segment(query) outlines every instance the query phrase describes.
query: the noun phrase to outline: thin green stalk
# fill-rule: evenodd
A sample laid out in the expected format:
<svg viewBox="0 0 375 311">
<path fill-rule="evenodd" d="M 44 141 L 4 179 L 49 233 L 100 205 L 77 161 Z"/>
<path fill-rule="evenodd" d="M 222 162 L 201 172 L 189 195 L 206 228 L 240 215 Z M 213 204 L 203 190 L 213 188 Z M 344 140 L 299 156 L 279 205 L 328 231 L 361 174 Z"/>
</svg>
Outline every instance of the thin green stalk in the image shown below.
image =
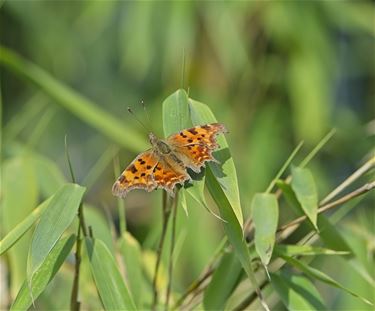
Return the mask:
<svg viewBox="0 0 375 311">
<path fill-rule="evenodd" d="M 79 285 L 80 270 L 81 258 L 82 254 L 81 253 L 82 244 L 81 233 L 81 228 L 85 238 L 87 235 L 87 231 L 84 218 L 83 211 L 83 205 L 81 201 L 78 210 L 78 215 L 79 221 L 77 231 L 77 235 L 75 255 L 75 269 L 72 289 L 71 296 L 71 300 L 70 309 L 73 311 L 80 311 L 80 303 L 78 299 Z M 77 182 L 76 181 L 71 162 L 68 149 L 67 140 L 67 136 L 65 136 L 65 149 L 66 157 L 73 184 Z"/>
<path fill-rule="evenodd" d="M 169 277 L 166 295 L 165 309 L 166 311 L 168 310 L 170 294 L 172 285 L 172 281 L 173 277 L 172 278 L 173 268 L 173 253 L 175 245 L 176 224 L 177 218 L 178 193 L 178 188 L 175 193 L 175 195 L 172 206 L 173 211 L 172 212 L 172 223 L 171 238 L 171 242 L 169 258 L 168 277 Z"/>
<path fill-rule="evenodd" d="M 156 307 L 158 302 L 158 294 L 157 281 L 161 260 L 163 248 L 167 230 L 168 223 L 171 211 L 170 204 L 169 205 L 168 195 L 166 191 L 163 191 L 162 203 L 163 211 L 162 209 L 163 214 L 162 231 L 157 251 L 157 256 L 154 274 L 152 286 L 153 290 L 153 300 L 151 309 L 156 311 Z"/>
<path fill-rule="evenodd" d="M 293 160 L 297 153 L 300 149 L 304 143 L 302 140 L 297 146 L 284 164 L 279 171 L 275 177 L 270 184 L 266 191 L 266 193 L 270 193 L 272 190 L 276 182 L 281 176 L 285 171 L 290 164 L 292 160 Z"/>
</svg>

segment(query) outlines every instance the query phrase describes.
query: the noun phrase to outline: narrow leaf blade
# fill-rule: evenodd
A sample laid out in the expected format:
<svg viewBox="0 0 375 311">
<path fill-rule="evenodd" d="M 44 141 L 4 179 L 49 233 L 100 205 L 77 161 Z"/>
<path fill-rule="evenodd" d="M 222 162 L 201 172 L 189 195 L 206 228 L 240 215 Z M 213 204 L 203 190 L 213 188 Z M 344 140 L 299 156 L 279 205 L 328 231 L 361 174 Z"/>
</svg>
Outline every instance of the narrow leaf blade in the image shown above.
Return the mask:
<svg viewBox="0 0 375 311">
<path fill-rule="evenodd" d="M 33 298 L 34 300 L 42 293 L 49 283 L 54 277 L 69 254 L 76 240 L 76 236 L 73 234 L 68 237 L 62 238 L 53 248 L 42 265 L 37 269 L 33 275 L 31 283 L 32 296 L 27 281 L 24 282 L 17 296 L 10 309 L 11 310 L 27 310 L 31 307 Z"/>
<path fill-rule="evenodd" d="M 361 300 L 367 304 L 372 305 L 374 304 L 365 298 L 363 297 L 362 297 L 351 290 L 343 286 L 329 276 L 323 272 L 309 266 L 301 261 L 300 261 L 288 256 L 282 255 L 281 257 L 287 262 L 297 268 L 303 272 L 307 275 L 313 278 L 321 281 L 334 287 L 341 289 L 345 291 L 351 295 Z"/>
<path fill-rule="evenodd" d="M 28 256 L 27 273 L 28 280 L 32 281 L 32 276 L 44 261 L 65 230 L 71 223 L 76 215 L 80 203 L 85 190 L 85 188 L 75 184 L 66 184 L 56 193 L 46 208 L 34 232 Z"/>
<path fill-rule="evenodd" d="M 325 305 L 319 293 L 313 284 L 306 278 L 301 276 L 297 276 L 289 275 L 278 273 L 279 274 L 271 273 L 271 283 L 287 309 L 292 311 L 309 310 L 315 310 L 320 311 L 326 309 Z"/>
<path fill-rule="evenodd" d="M 275 235 L 277 228 L 279 212 L 277 199 L 274 194 L 264 193 L 257 193 L 254 197 L 251 205 L 252 217 L 255 227 L 255 246 L 256 250 L 260 257 L 263 264 L 267 266 L 272 256 L 272 253 L 275 241 Z"/>
<path fill-rule="evenodd" d="M 3 238 L 0 242 L 0 256 L 4 253 L 16 243 L 32 226 L 40 217 L 40 216 L 44 211 L 50 202 L 52 197 L 42 203 L 36 208 L 22 221 Z"/>
<path fill-rule="evenodd" d="M 317 229 L 317 222 L 318 200 L 318 196 L 315 183 L 312 175 L 310 171 L 306 168 L 294 167 L 292 170 L 292 180 L 291 184 L 292 188 L 295 193 L 298 200 L 301 205 L 302 209 L 315 228 Z"/>
<path fill-rule="evenodd" d="M 122 279 L 122 277 L 117 267 L 115 260 L 108 249 L 102 241 L 97 239 L 90 239 L 86 238 L 85 243 L 87 252 L 90 262 L 91 271 L 103 305 L 106 310 L 136 310 L 134 302 L 127 288 Z"/>
</svg>

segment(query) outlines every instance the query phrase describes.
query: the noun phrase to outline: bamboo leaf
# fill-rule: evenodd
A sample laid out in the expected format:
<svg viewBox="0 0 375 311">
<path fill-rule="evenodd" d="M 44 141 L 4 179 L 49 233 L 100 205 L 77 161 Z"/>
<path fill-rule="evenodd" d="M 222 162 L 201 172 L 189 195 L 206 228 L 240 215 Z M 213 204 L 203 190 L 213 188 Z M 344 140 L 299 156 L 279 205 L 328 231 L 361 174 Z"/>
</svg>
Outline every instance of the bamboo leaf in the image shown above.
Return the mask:
<svg viewBox="0 0 375 311">
<path fill-rule="evenodd" d="M 311 281 L 304 277 L 300 276 L 296 276 L 278 273 L 279 274 L 271 273 L 271 283 L 287 309 L 292 311 L 311 310 L 318 310 L 316 311 L 326 310 L 326 307 L 319 293 Z"/>
<path fill-rule="evenodd" d="M 46 208 L 34 232 L 28 256 L 27 271 L 27 277 L 30 282 L 32 281 L 32 277 L 36 270 L 40 267 L 63 233 L 73 220 L 76 215 L 78 207 L 80 203 L 85 190 L 85 188 L 75 184 L 66 184 L 56 193 Z"/>
<path fill-rule="evenodd" d="M 275 248 L 274 252 L 278 254 L 282 254 L 288 256 L 294 256 L 298 255 L 305 256 L 326 255 L 346 255 L 350 254 L 350 252 L 344 251 L 338 251 L 330 249 L 308 245 L 280 245 L 280 244 L 275 246 Z"/>
<path fill-rule="evenodd" d="M 279 210 L 278 209 L 278 204 L 276 196 L 274 194 L 262 193 L 257 193 L 254 197 L 251 205 L 252 217 L 255 227 L 255 246 L 256 250 L 260 257 L 263 264 L 267 266 L 272 256 L 273 246 L 274 248 L 276 230 L 277 230 Z"/>
<path fill-rule="evenodd" d="M 219 150 L 212 155 L 219 161 L 220 165 L 213 163 L 209 163 L 207 171 L 210 169 L 215 177 L 214 184 L 222 189 L 230 204 L 230 208 L 233 209 L 241 229 L 243 224 L 243 219 L 238 186 L 237 175 L 233 159 L 232 159 L 226 139 L 224 135 L 220 135 L 217 140 L 220 146 Z M 190 103 L 191 117 L 194 125 L 200 125 L 208 123 L 213 123 L 217 122 L 216 118 L 208 106 L 195 100 L 190 99 L 189 102 Z M 214 187 L 211 184 L 211 189 Z"/>
<path fill-rule="evenodd" d="M 0 256 L 4 253 L 16 243 L 32 226 L 40 217 L 40 216 L 44 211 L 52 199 L 52 197 L 42 203 L 36 208 L 13 229 L 0 241 Z"/>
<path fill-rule="evenodd" d="M 294 192 L 301 206 L 303 211 L 311 222 L 317 231 L 317 219 L 318 201 L 318 197 L 315 183 L 312 175 L 310 171 L 306 168 L 294 167 L 292 170 L 292 180 L 291 185 Z"/>
<path fill-rule="evenodd" d="M 323 272 L 309 266 L 303 262 L 301 261 L 288 256 L 282 255 L 280 256 L 287 262 L 300 270 L 306 274 L 306 275 L 323 282 L 332 286 L 340 289 L 361 300 L 367 304 L 371 305 L 375 305 L 374 304 L 365 298 L 357 294 L 356 293 L 340 284 L 329 276 Z"/>
<path fill-rule="evenodd" d="M 63 238 L 59 241 L 56 244 L 48 255 L 46 259 L 43 263 L 35 272 L 32 277 L 31 284 L 31 294 L 30 291 L 27 279 L 23 284 L 17 296 L 10 309 L 11 310 L 28 310 L 31 306 L 33 302 L 32 300 L 37 298 L 45 289 L 50 282 L 54 277 L 69 254 L 76 240 L 76 236 L 73 234 L 68 237 Z"/>
<path fill-rule="evenodd" d="M 188 99 L 187 93 L 182 89 L 180 89 L 165 99 L 163 103 L 163 125 L 164 133 L 165 137 L 178 132 L 183 129 L 191 127 L 192 125 L 190 118 Z"/>
<path fill-rule="evenodd" d="M 213 275 L 211 281 L 208 286 L 204 293 L 203 304 L 205 310 L 224 310 L 227 299 L 229 298 L 239 280 L 241 275 L 242 267 L 237 258 L 235 254 L 233 252 L 227 253 L 221 258 L 220 262 Z"/>
<path fill-rule="evenodd" d="M 137 308 L 142 309 L 144 295 L 142 295 L 144 288 L 144 282 L 142 270 L 142 255 L 140 246 L 138 242 L 129 232 L 124 232 L 119 241 L 120 252 L 121 252 L 125 266 L 126 274 L 126 279 L 128 282 L 130 290 L 134 299 L 135 304 Z"/>
<path fill-rule="evenodd" d="M 87 253 L 89 258 L 91 271 L 103 305 L 106 310 L 136 310 L 134 302 L 127 288 L 122 279 L 122 277 L 117 267 L 115 260 L 108 249 L 102 241 L 97 239 L 92 239 L 86 238 L 85 241 Z"/>
</svg>

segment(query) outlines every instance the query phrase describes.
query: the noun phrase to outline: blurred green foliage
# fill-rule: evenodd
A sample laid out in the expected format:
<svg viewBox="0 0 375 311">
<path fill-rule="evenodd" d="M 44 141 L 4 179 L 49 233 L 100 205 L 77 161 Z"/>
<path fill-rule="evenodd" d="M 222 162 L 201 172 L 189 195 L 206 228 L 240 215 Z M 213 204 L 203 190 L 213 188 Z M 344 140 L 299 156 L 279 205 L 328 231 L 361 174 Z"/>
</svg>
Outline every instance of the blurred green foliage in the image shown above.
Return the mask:
<svg viewBox="0 0 375 311">
<path fill-rule="evenodd" d="M 91 182 L 84 199 L 98 209 L 92 209 L 92 223 L 104 223 L 110 213 L 118 223 L 117 203 L 110 190 L 115 177 L 111 155 L 121 146 L 119 157 L 121 166 L 127 165 L 146 144 L 147 136 L 126 110 L 129 105 L 144 122 L 148 122 L 139 103 L 145 101 L 151 120 L 150 128 L 162 137 L 162 103 L 166 97 L 182 86 L 189 90 L 189 96 L 208 104 L 218 120 L 230 130 L 227 139 L 237 170 L 244 219 L 249 216 L 251 199 L 256 192 L 264 191 L 284 161 L 300 141 L 304 140 L 306 153 L 332 128 L 338 129 L 335 137 L 311 164 L 321 198 L 365 160 L 374 153 L 375 119 L 375 44 L 375 7 L 372 1 L 234 2 L 173 2 L 81 1 L 77 2 L 7 1 L 0 8 L 0 44 L 43 69 L 58 81 L 75 90 L 79 97 L 62 97 L 65 103 L 46 95 L 41 89 L 23 81 L 17 71 L 1 66 L 2 126 L 2 173 L 13 178 L 1 184 L 1 191 L 13 193 L 2 206 L 16 206 L 23 209 L 16 215 L 3 210 L 1 232 L 2 236 L 23 219 L 40 200 L 48 197 L 57 190 L 57 184 L 70 179 L 64 153 L 64 138 L 67 134 L 73 166 L 79 183 Z M 179 209 L 178 221 L 180 250 L 177 259 L 174 287 L 180 292 L 199 275 L 216 248 L 223 233 L 221 224 L 194 201 L 187 197 L 188 217 Z M 155 248 L 161 228 L 160 191 L 149 194 L 134 191 L 125 201 L 127 228 L 145 249 Z M 366 198 L 361 205 L 361 213 L 353 212 L 338 224 L 340 229 L 361 261 L 370 271 L 374 249 L 370 242 L 374 235 L 373 212 L 370 208 L 374 200 Z M 370 295 L 367 284 L 350 262 L 317 258 L 313 264 L 333 273 L 344 284 L 355 283 L 359 293 Z M 27 246 L 25 235 L 9 255 L 13 271 L 17 271 L 11 292 L 14 297 L 23 281 L 25 259 L 19 256 Z M 359 305 L 357 300 L 344 293 L 334 299 L 331 290 L 322 285 L 318 288 L 330 309 Z M 80 97 L 107 113 L 102 119 L 94 120 L 89 111 L 74 105 Z M 92 309 L 101 305 L 92 289 L 83 287 L 83 294 Z M 50 285 L 49 290 L 71 284 L 71 279 L 64 274 Z M 104 126 L 105 120 L 123 130 L 124 137 L 116 136 Z M 46 291 L 38 301 L 45 309 L 55 305 Z M 65 307 L 69 297 L 69 291 L 60 291 L 55 300 Z M 104 234 L 107 247 L 113 252 L 108 227 Z M 292 213 L 281 211 L 280 219 L 287 219 Z M 22 196 L 13 190 L 18 188 L 24 189 Z M 342 270 L 355 272 L 343 275 Z"/>
</svg>

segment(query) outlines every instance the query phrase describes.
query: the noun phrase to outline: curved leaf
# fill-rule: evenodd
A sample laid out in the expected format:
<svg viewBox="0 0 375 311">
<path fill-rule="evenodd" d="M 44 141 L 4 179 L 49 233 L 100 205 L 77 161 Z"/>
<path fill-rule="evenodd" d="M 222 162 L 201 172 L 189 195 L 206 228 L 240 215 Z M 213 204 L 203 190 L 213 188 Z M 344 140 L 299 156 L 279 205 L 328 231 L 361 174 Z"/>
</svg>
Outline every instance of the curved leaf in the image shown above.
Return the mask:
<svg viewBox="0 0 375 311">
<path fill-rule="evenodd" d="M 212 170 L 214 177 L 218 181 L 214 183 L 222 189 L 230 204 L 231 210 L 232 208 L 242 229 L 243 219 L 238 186 L 236 169 L 232 158 L 224 135 L 220 135 L 217 140 L 220 146 L 220 149 L 214 153 L 215 158 L 222 164 L 210 163 L 208 165 L 209 169 Z M 216 118 L 208 106 L 195 100 L 189 99 L 191 113 L 191 117 L 194 125 L 200 125 L 208 123 L 213 123 L 217 122 Z"/>
<path fill-rule="evenodd" d="M 0 242 L 0 256 L 4 253 L 16 243 L 31 227 L 39 218 L 46 208 L 52 199 L 53 198 L 49 198 L 42 203 L 36 208 L 22 221 L 3 238 Z"/>
<path fill-rule="evenodd" d="M 90 262 L 91 271 L 103 305 L 106 310 L 136 310 L 134 302 L 127 288 L 117 267 L 115 260 L 108 249 L 102 241 L 97 239 L 93 239 L 85 238 L 87 252 Z"/>
<path fill-rule="evenodd" d="M 351 290 L 343 286 L 329 276 L 323 272 L 309 266 L 303 262 L 294 258 L 288 256 L 282 255 L 281 256 L 285 261 L 294 266 L 303 272 L 307 275 L 315 279 L 319 280 L 332 286 L 341 289 L 345 291 L 351 295 L 361 300 L 367 304 L 370 305 L 374 305 L 373 303 L 366 299 L 367 298 L 362 297 Z"/>
<path fill-rule="evenodd" d="M 31 295 L 27 280 L 24 282 L 15 300 L 12 305 L 10 310 L 28 310 L 31 306 L 33 302 L 32 299 L 36 299 L 44 290 L 56 274 L 66 258 L 69 254 L 76 240 L 76 236 L 73 234 L 68 237 L 63 238 L 56 244 L 48 255 L 46 259 L 43 263 L 35 272 L 32 277 L 31 286 L 32 293 Z"/>
<path fill-rule="evenodd" d="M 252 216 L 255 228 L 255 246 L 256 250 L 260 257 L 263 264 L 267 266 L 272 256 L 273 246 L 274 248 L 276 230 L 277 230 L 279 212 L 277 199 L 274 194 L 263 193 L 259 193 L 254 196 L 251 206 Z"/>
<path fill-rule="evenodd" d="M 228 298 L 229 298 L 241 276 L 242 267 L 237 258 L 233 252 L 229 253 L 225 253 L 220 262 L 212 277 L 211 281 L 208 286 L 204 293 L 203 304 L 205 310 L 224 310 Z"/>
<path fill-rule="evenodd" d="M 49 203 L 41 217 L 40 221 L 36 227 L 33 236 L 28 256 L 27 271 L 27 277 L 29 281 L 32 281 L 32 276 L 36 271 L 40 267 L 63 233 L 73 220 L 77 213 L 78 208 L 85 190 L 85 188 L 75 184 L 66 184 L 57 192 Z"/>
<path fill-rule="evenodd" d="M 271 273 L 271 283 L 273 287 L 276 291 L 287 309 L 292 311 L 311 310 L 318 310 L 316 311 L 326 310 L 326 307 L 319 293 L 311 281 L 306 278 L 302 276 L 296 276 L 283 274 L 279 274 Z"/>
<path fill-rule="evenodd" d="M 302 209 L 315 228 L 317 229 L 317 220 L 318 200 L 318 196 L 315 183 L 312 175 L 309 169 L 297 167 L 292 167 L 292 178 L 291 185 L 299 202 L 301 205 Z"/>
</svg>

